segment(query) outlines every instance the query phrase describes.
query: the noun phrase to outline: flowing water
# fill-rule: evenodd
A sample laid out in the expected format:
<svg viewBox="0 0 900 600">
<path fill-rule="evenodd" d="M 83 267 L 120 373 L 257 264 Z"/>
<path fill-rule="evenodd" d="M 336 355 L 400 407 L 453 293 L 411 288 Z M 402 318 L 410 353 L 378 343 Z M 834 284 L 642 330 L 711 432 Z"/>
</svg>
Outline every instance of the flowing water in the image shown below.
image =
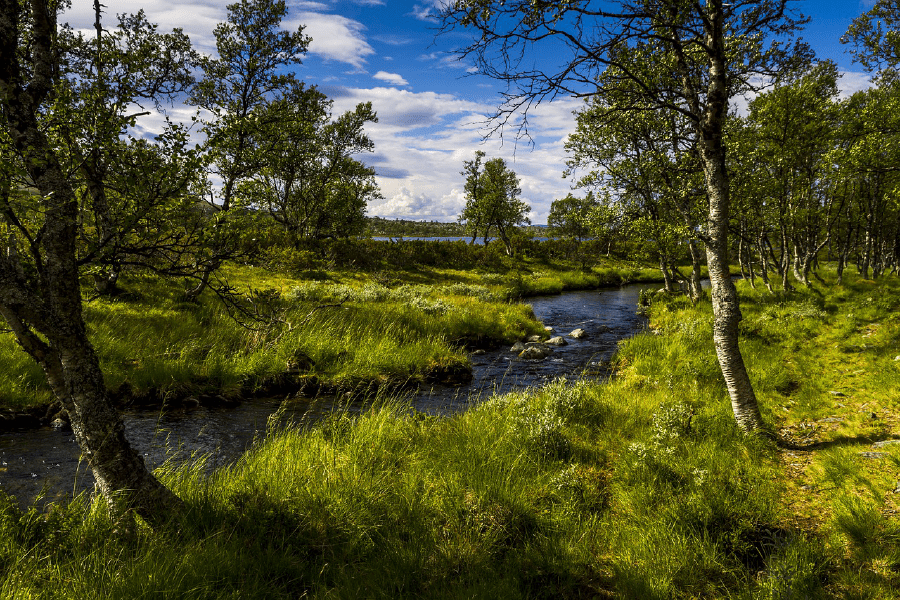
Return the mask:
<svg viewBox="0 0 900 600">
<path fill-rule="evenodd" d="M 421 389 L 407 398 L 414 409 L 431 414 L 446 415 L 463 410 L 471 404 L 494 393 L 538 385 L 559 377 L 604 377 L 603 366 L 615 352 L 618 342 L 642 329 L 647 321 L 635 312 L 641 285 L 634 284 L 618 288 L 531 298 L 528 302 L 539 320 L 554 330 L 553 335 L 565 335 L 577 328 L 585 329 L 587 336 L 582 340 L 567 339 L 568 345 L 555 349 L 548 358 L 538 361 L 520 359 L 507 348 L 472 356 L 473 378 L 472 383 L 462 386 L 434 386 Z M 208 455 L 208 466 L 218 466 L 235 461 L 257 436 L 264 434 L 268 419 L 282 403 L 280 399 L 245 401 L 236 408 L 200 408 L 186 412 L 161 413 L 150 411 L 130 412 L 124 415 L 128 439 L 143 455 L 146 462 L 154 468 L 166 460 L 181 460 L 195 453 Z M 26 505 L 42 494 L 45 500 L 59 499 L 93 487 L 93 478 L 86 464 L 79 460 L 79 450 L 72 433 L 43 428 L 35 430 L 0 434 L 0 487 Z M 315 400 L 297 400 L 286 403 L 283 419 L 301 423 L 315 422 L 339 407 L 335 398 L 320 398 Z M 341 408 L 362 410 L 357 404 Z"/>
</svg>

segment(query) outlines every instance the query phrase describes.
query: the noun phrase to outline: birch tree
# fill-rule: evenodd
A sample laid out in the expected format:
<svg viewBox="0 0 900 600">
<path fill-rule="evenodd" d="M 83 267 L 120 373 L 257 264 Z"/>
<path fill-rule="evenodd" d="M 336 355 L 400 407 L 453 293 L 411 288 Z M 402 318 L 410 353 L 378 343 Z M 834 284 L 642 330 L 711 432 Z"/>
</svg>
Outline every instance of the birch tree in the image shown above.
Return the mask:
<svg viewBox="0 0 900 600">
<path fill-rule="evenodd" d="M 704 230 L 714 316 L 713 331 L 716 351 L 737 423 L 746 432 L 764 428 L 754 392 L 738 344 L 738 325 L 741 319 L 737 293 L 729 272 L 728 232 L 731 200 L 723 129 L 730 98 L 748 90 L 758 77 L 772 77 L 793 57 L 809 54 L 803 45 L 787 46 L 785 39 L 805 22 L 790 10 L 789 0 L 707 0 L 704 4 L 687 0 L 623 0 L 604 2 L 585 0 L 554 2 L 528 0 L 454 0 L 443 10 L 443 31 L 466 30 L 475 33 L 470 44 L 460 49 L 460 54 L 473 60 L 481 73 L 509 84 L 504 100 L 494 116 L 497 126 L 514 125 L 519 133 L 527 133 L 529 108 L 558 96 L 601 97 L 622 88 L 621 111 L 670 110 L 684 115 L 695 131 L 708 201 Z M 598 79 L 609 67 L 618 67 L 618 75 L 599 87 Z M 644 63 L 631 61 L 636 46 L 647 59 Z M 536 47 L 546 49 L 540 56 L 532 52 Z"/>
</svg>

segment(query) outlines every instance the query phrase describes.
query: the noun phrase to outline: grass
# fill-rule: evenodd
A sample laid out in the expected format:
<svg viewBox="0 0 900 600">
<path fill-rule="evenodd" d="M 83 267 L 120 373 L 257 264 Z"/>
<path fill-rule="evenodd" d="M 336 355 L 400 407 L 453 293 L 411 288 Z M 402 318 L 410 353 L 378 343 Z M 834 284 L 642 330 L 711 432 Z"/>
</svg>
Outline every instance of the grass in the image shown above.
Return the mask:
<svg viewBox="0 0 900 600">
<path fill-rule="evenodd" d="M 537 390 L 493 397 L 452 418 L 425 417 L 386 397 L 361 414 L 338 413 L 314 428 L 301 430 L 272 421 L 267 435 L 235 464 L 206 476 L 202 461 L 168 465 L 157 472 L 187 503 L 189 513 L 163 530 L 120 531 L 101 503 L 83 496 L 44 513 L 18 510 L 12 500 L 0 500 L 0 597 L 7 598 L 666 598 L 895 598 L 900 592 L 900 529 L 895 518 L 900 446 L 870 447 L 896 434 L 900 283 L 890 279 L 772 295 L 738 284 L 743 302 L 742 346 L 765 417 L 789 444 L 781 446 L 737 432 L 713 356 L 708 302 L 692 307 L 686 299 L 661 297 L 651 306 L 652 330 L 624 342 L 616 359 L 617 377 L 605 384 L 558 381 Z"/>
<path fill-rule="evenodd" d="M 221 275 L 232 287 L 248 297 L 255 289 L 255 307 L 272 317 L 268 323 L 256 324 L 251 332 L 237 324 L 218 300 L 206 294 L 198 304 L 181 302 L 182 289 L 176 284 L 149 277 L 128 279 L 122 284 L 126 292 L 113 298 L 94 298 L 84 305 L 91 341 L 99 351 L 108 387 L 124 400 L 147 404 L 176 403 L 188 397 L 222 395 L 233 399 L 248 394 L 348 390 L 354 392 L 462 377 L 469 371 L 468 348 L 507 344 L 544 331 L 528 307 L 513 300 L 519 297 L 594 287 L 613 282 L 652 279 L 653 271 L 630 265 L 605 266 L 588 272 L 562 262 L 521 263 L 521 270 L 502 273 L 410 268 L 405 271 L 369 274 L 356 271 L 308 272 L 299 279 L 253 267 L 228 266 Z M 40 368 L 17 346 L 11 333 L 0 333 L 0 361 L 7 367 L 0 377 L 0 407 L 19 409 L 50 403 L 53 399 Z"/>
</svg>

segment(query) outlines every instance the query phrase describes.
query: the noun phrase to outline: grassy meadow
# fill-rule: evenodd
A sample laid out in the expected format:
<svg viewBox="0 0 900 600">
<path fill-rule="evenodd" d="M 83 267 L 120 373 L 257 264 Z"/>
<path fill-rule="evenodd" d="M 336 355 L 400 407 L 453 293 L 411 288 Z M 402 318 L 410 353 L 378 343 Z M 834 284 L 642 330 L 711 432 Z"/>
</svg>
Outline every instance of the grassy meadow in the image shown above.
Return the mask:
<svg viewBox="0 0 900 600">
<path fill-rule="evenodd" d="M 106 514 L 105 503 L 82 497 L 46 512 L 19 510 L 13 501 L 0 499 L 0 598 L 727 598 L 746 599 L 833 598 L 888 599 L 900 596 L 900 529 L 896 517 L 900 477 L 900 445 L 878 444 L 897 436 L 900 339 L 900 282 L 889 278 L 771 294 L 742 282 L 742 347 L 765 417 L 781 441 L 741 435 L 735 427 L 712 348 L 710 303 L 658 296 L 650 308 L 652 329 L 622 343 L 616 358 L 617 377 L 605 384 L 563 380 L 529 392 L 493 397 L 464 413 L 448 418 L 422 417 L 385 395 L 362 415 L 337 414 L 309 431 L 273 424 L 264 438 L 234 465 L 205 476 L 202 462 L 162 467 L 157 473 L 187 502 L 187 513 L 161 530 L 122 528 Z M 434 301 L 473 302 L 475 295 L 425 297 Z M 327 301 L 315 283 L 296 294 Z"/>
<path fill-rule="evenodd" d="M 261 322 L 243 319 L 245 327 L 232 318 L 223 302 L 208 292 L 196 303 L 182 302 L 182 284 L 150 277 L 125 279 L 122 293 L 112 298 L 97 298 L 85 287 L 85 313 L 92 341 L 99 352 L 109 388 L 122 404 L 155 405 L 176 404 L 192 396 L 220 396 L 230 400 L 257 394 L 336 392 L 370 393 L 381 387 L 396 388 L 428 381 L 459 381 L 469 373 L 467 349 L 507 344 L 544 331 L 528 307 L 514 300 L 527 296 L 590 288 L 626 281 L 651 281 L 659 276 L 653 270 L 618 262 L 585 270 L 566 263 L 525 263 L 515 270 L 480 272 L 465 270 L 418 268 L 392 272 L 308 271 L 289 276 L 246 265 L 226 267 L 219 276 L 243 297 L 243 305 L 265 317 Z M 0 378 L 0 408 L 21 409 L 49 403 L 53 399 L 40 368 L 18 347 L 11 333 L 0 333 L 0 363 L 9 366 Z"/>
</svg>

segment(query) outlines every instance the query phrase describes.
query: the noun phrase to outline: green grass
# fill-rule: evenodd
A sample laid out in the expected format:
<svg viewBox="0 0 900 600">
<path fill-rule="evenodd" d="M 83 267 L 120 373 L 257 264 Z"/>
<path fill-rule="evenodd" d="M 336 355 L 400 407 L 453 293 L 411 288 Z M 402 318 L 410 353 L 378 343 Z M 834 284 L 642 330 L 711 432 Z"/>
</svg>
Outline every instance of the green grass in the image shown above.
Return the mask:
<svg viewBox="0 0 900 600">
<path fill-rule="evenodd" d="M 745 442 L 715 415 L 698 428 L 685 426 L 661 436 L 659 429 L 682 413 L 683 405 L 654 406 L 655 400 L 624 401 L 618 388 L 558 382 L 537 392 L 493 398 L 464 414 L 446 420 L 410 415 L 402 406 L 386 403 L 360 416 L 338 415 L 307 433 L 278 428 L 234 466 L 205 477 L 200 463 L 162 469 L 160 475 L 189 505 L 189 514 L 162 532 L 140 529 L 134 537 L 110 535 L 114 527 L 100 504 L 80 499 L 45 516 L 8 507 L 1 513 L 0 560 L 7 567 L 1 588 L 6 597 L 126 597 L 221 598 L 225 597 L 442 598 L 593 597 L 613 592 L 628 597 L 668 597 L 675 592 L 720 592 L 742 586 L 745 560 L 756 560 L 763 528 L 772 524 L 777 489 L 768 476 L 773 465 L 765 448 Z M 717 493 L 702 493 L 707 481 Z"/>
<path fill-rule="evenodd" d="M 394 387 L 436 379 L 458 377 L 468 369 L 467 347 L 506 344 L 544 331 L 527 306 L 514 300 L 525 296 L 596 287 L 606 284 L 652 279 L 654 271 L 630 265 L 609 266 L 588 271 L 563 263 L 521 263 L 521 270 L 506 273 L 416 269 L 371 275 L 355 271 L 319 272 L 302 279 L 251 267 L 228 266 L 220 276 L 245 296 L 252 290 L 267 292 L 258 306 L 274 318 L 267 323 L 252 323 L 252 331 L 238 325 L 219 300 L 206 293 L 197 304 L 181 302 L 181 286 L 149 277 L 124 279 L 124 293 L 113 298 L 93 298 L 84 305 L 90 338 L 100 354 L 108 388 L 122 391 L 123 400 L 155 404 L 201 394 L 237 397 L 262 389 L 293 390 L 370 390 L 384 386 Z M 16 344 L 11 333 L 0 333 L 0 358 L 7 367 L 0 376 L 0 406 L 14 409 L 44 404 L 53 401 L 41 370 Z M 288 369 L 299 362 L 303 369 Z"/>
<path fill-rule="evenodd" d="M 434 418 L 411 413 L 402 403 L 383 398 L 363 414 L 340 413 L 308 430 L 272 424 L 265 438 L 235 464 L 206 476 L 201 460 L 162 468 L 157 473 L 186 501 L 188 513 L 162 530 L 123 530 L 105 512 L 105 503 L 84 497 L 46 512 L 18 510 L 12 501 L 0 500 L 0 597 L 9 598 L 742 598 L 895 598 L 900 592 L 900 528 L 896 523 L 900 446 L 872 449 L 872 442 L 897 436 L 900 283 L 891 279 L 772 295 L 742 283 L 742 348 L 766 419 L 791 446 L 784 447 L 737 431 L 712 351 L 710 306 L 662 296 L 651 306 L 652 330 L 622 343 L 615 364 L 619 375 L 606 384 L 560 381 L 528 392 L 492 397 L 451 418 Z M 357 286 L 356 294 L 381 294 L 387 306 L 413 290 Z M 476 302 L 479 292 L 460 286 L 457 300 Z M 417 296 L 424 302 L 457 302 L 448 295 Z M 388 323 L 403 322 L 403 307 L 398 305 Z"/>
</svg>

